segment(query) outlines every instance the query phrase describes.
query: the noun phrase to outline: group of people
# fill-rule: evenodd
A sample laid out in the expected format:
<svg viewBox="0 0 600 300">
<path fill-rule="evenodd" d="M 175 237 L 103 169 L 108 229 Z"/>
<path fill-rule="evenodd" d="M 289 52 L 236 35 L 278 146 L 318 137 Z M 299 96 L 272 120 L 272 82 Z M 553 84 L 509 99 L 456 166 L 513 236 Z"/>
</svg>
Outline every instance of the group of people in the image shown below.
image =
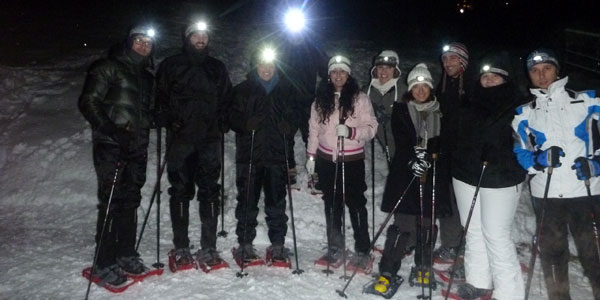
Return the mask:
<svg viewBox="0 0 600 300">
<path fill-rule="evenodd" d="M 114 46 L 108 57 L 95 62 L 89 70 L 78 106 L 92 127 L 94 164 L 98 182 L 97 261 L 92 275 L 105 284 L 118 286 L 126 281 L 128 276 L 148 272 L 135 248 L 137 221 L 136 211 L 141 201 L 140 191 L 145 182 L 149 129 L 155 126 L 167 128 L 166 155 L 174 249 L 170 253 L 178 270 L 200 263 L 212 268 L 225 263 L 215 247 L 219 210 L 220 138 L 231 129 L 236 134 L 237 242 L 234 254 L 245 265 L 261 259 L 254 248 L 260 195 L 263 190 L 272 262 L 289 263 L 289 250 L 284 247 L 287 230 L 286 187 L 295 175 L 293 147 L 295 133 L 300 130 L 306 145 L 306 169 L 322 190 L 328 245 L 326 254 L 316 262 L 335 268 L 346 262 L 344 226 L 346 206 L 350 217 L 355 245 L 347 266 L 364 271 L 373 263 L 365 196 L 365 144 L 376 138 L 386 153 L 389 169 L 380 210 L 394 213 L 394 222 L 389 226 L 374 291 L 384 294 L 399 272 L 404 255 L 415 249 L 413 273 L 422 284 L 433 281 L 430 267 L 435 259 L 452 259 L 463 251 L 466 282 L 457 289 L 461 299 L 475 299 L 492 293 L 497 300 L 525 298 L 523 279 L 511 233 L 516 209 L 527 173 L 534 175 L 529 182 L 542 235 L 537 237 L 549 299 L 569 299 L 567 229 L 571 230 L 586 275 L 590 280 L 595 299 L 600 299 L 600 258 L 595 223 L 600 191 L 600 152 L 599 135 L 600 99 L 566 90 L 567 77 L 559 79 L 560 64 L 552 50 L 538 49 L 525 60 L 532 87 L 529 102 L 519 94 L 507 53 L 497 53 L 485 57 L 473 76 L 465 75 L 470 57 L 466 45 L 451 42 L 440 55 L 444 73 L 436 88 L 426 63 L 418 63 L 409 73 L 404 88 L 398 54 L 386 49 L 375 57 L 368 88 L 365 94 L 353 76 L 350 58 L 339 55 L 329 58 L 313 44 L 297 36 L 290 39 L 281 56 L 269 48 L 259 48 L 251 59 L 251 68 L 245 80 L 233 88 L 225 64 L 209 54 L 210 31 L 205 23 L 192 23 L 183 32 L 183 52 L 162 60 L 155 77 L 148 71 L 155 45 L 154 33 L 147 27 L 133 27 L 124 42 Z M 190 200 L 196 198 L 200 205 L 201 234 L 200 249 L 192 255 L 188 233 Z M 459 245 L 469 218 L 465 247 Z M 433 252 L 439 228 L 441 247 Z"/>
</svg>

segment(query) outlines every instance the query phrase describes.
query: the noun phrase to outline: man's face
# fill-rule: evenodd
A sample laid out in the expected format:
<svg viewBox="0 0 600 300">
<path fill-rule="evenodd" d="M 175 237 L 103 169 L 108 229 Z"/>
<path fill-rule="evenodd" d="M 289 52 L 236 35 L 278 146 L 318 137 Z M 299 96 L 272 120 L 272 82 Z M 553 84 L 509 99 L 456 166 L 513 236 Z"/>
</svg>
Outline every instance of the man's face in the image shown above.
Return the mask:
<svg viewBox="0 0 600 300">
<path fill-rule="evenodd" d="M 197 50 L 202 50 L 206 48 L 208 44 L 209 40 L 208 34 L 206 32 L 202 31 L 196 31 L 190 36 L 189 40 L 191 45 Z"/>
<path fill-rule="evenodd" d="M 447 75 L 453 78 L 457 77 L 461 74 L 462 70 L 462 69 L 459 56 L 453 53 L 447 53 L 442 56 L 442 60 L 444 69 Z"/>
<path fill-rule="evenodd" d="M 377 65 L 376 68 L 376 73 L 377 77 L 379 80 L 380 84 L 384 84 L 393 78 L 395 69 L 393 66 L 387 65 L 381 64 L 383 65 Z"/>
<path fill-rule="evenodd" d="M 558 70 L 553 64 L 545 63 L 540 63 L 533 66 L 529 71 L 529 77 L 534 87 L 543 89 L 547 89 L 552 83 L 558 79 Z"/>
<path fill-rule="evenodd" d="M 270 81 L 274 75 L 275 69 L 275 65 L 272 63 L 259 63 L 257 66 L 257 71 L 260 78 L 265 81 Z"/>
<path fill-rule="evenodd" d="M 151 53 L 153 45 L 153 40 L 150 38 L 146 36 L 142 35 L 138 35 L 134 37 L 131 49 L 140 55 L 146 57 Z"/>
</svg>

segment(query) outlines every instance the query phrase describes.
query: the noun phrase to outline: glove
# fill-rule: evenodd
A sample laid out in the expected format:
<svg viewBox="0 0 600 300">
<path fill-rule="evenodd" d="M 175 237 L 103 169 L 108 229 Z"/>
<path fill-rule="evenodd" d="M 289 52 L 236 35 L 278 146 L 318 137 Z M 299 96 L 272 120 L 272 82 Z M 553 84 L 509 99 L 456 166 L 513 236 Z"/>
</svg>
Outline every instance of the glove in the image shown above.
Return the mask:
<svg viewBox="0 0 600 300">
<path fill-rule="evenodd" d="M 347 126 L 343 124 L 338 124 L 336 127 L 336 134 L 338 137 L 342 137 L 349 138 L 350 134 L 350 128 Z"/>
<path fill-rule="evenodd" d="M 428 155 L 427 149 L 422 147 L 416 146 L 414 148 L 416 158 L 419 160 L 426 160 Z"/>
<path fill-rule="evenodd" d="M 133 133 L 130 131 L 122 127 L 118 127 L 114 133 L 113 135 L 113 139 L 118 143 L 122 151 L 126 153 L 129 151 L 129 148 L 132 140 L 135 138 Z"/>
<path fill-rule="evenodd" d="M 291 128 L 290 124 L 286 121 L 284 121 L 286 120 L 282 121 L 278 124 L 278 128 L 279 132 L 283 135 L 289 135 L 291 132 Z"/>
<path fill-rule="evenodd" d="M 177 121 L 173 121 L 170 125 L 169 128 L 172 132 L 176 134 L 177 133 L 183 128 L 183 122 L 176 120 Z"/>
<path fill-rule="evenodd" d="M 431 166 L 431 165 L 427 160 L 421 159 L 414 159 L 409 162 L 409 167 L 411 170 L 414 176 L 419 177 L 423 177 L 427 172 L 427 171 Z"/>
<path fill-rule="evenodd" d="M 558 168 L 562 165 L 560 162 L 560 158 L 565 156 L 563 149 L 557 146 L 553 146 L 543 151 L 539 150 L 534 153 L 534 169 L 541 171 L 548 167 Z"/>
<path fill-rule="evenodd" d="M 315 162 L 314 157 L 310 156 L 309 157 L 306 162 L 305 166 L 309 175 L 313 175 L 315 172 Z"/>
<path fill-rule="evenodd" d="M 574 163 L 570 168 L 576 171 L 577 178 L 580 180 L 588 180 L 593 177 L 600 175 L 600 157 L 596 156 L 590 160 L 584 157 L 579 157 L 575 159 Z"/>
<path fill-rule="evenodd" d="M 255 131 L 259 130 L 262 126 L 262 123 L 264 119 L 264 116 L 256 115 L 251 117 L 247 120 L 246 127 L 248 131 Z"/>
</svg>

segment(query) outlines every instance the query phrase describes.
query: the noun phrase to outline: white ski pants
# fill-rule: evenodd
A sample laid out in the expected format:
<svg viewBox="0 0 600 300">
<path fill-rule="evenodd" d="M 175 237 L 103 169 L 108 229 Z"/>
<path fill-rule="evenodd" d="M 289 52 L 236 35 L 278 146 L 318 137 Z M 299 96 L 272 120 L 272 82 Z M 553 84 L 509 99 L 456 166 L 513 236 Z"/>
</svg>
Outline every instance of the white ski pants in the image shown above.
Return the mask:
<svg viewBox="0 0 600 300">
<path fill-rule="evenodd" d="M 480 188 L 473 211 L 466 237 L 465 260 L 465 270 L 467 282 L 478 288 L 487 289 L 494 289 L 493 297 L 498 300 L 520 300 L 524 298 L 524 284 L 520 266 L 517 256 L 515 245 L 511 238 L 511 230 L 521 191 L 522 184 L 504 188 Z M 453 178 L 452 182 L 462 225 L 466 224 L 476 187 Z"/>
</svg>

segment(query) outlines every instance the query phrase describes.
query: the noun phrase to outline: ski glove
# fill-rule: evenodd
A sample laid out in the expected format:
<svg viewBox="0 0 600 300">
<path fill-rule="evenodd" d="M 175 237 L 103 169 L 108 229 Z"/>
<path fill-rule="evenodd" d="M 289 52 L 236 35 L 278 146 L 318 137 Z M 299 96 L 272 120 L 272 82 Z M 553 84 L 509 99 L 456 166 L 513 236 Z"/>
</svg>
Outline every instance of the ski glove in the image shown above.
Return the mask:
<svg viewBox="0 0 600 300">
<path fill-rule="evenodd" d="M 557 146 L 553 146 L 545 150 L 539 150 L 535 152 L 533 157 L 534 161 L 533 168 L 539 171 L 543 171 L 545 168 L 550 167 L 556 168 L 561 167 L 560 158 L 565 156 L 563 149 Z"/>
<path fill-rule="evenodd" d="M 350 131 L 351 131 L 349 127 L 343 124 L 338 124 L 336 127 L 336 135 L 339 137 L 349 138 L 350 136 Z"/>
<path fill-rule="evenodd" d="M 305 166 L 309 175 L 313 175 L 315 172 L 315 161 L 313 157 L 311 156 L 310 155 L 306 162 Z"/>
<path fill-rule="evenodd" d="M 600 175 L 600 157 L 594 156 L 591 160 L 584 157 L 579 157 L 575 159 L 574 163 L 570 168 L 576 171 L 577 178 L 580 180 L 588 180 L 593 177 Z"/>
<path fill-rule="evenodd" d="M 427 149 L 422 147 L 416 146 L 414 148 L 416 158 L 419 160 L 426 160 L 428 156 Z"/>
<path fill-rule="evenodd" d="M 427 172 L 427 171 L 431 166 L 431 164 L 427 161 L 423 159 L 414 159 L 409 162 L 409 167 L 411 170 L 414 176 L 419 177 L 423 177 Z"/>
</svg>

